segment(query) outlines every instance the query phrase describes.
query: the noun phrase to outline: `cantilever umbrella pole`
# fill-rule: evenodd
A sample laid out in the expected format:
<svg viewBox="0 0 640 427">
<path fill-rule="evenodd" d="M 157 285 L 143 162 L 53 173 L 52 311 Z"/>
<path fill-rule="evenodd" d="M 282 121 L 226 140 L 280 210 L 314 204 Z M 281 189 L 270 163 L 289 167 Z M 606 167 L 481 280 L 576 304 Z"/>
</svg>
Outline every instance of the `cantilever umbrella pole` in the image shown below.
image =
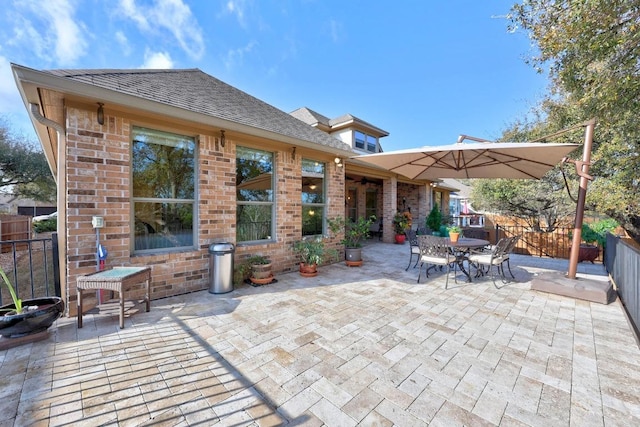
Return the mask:
<svg viewBox="0 0 640 427">
<path fill-rule="evenodd" d="M 583 221 L 588 182 L 591 177 L 588 175 L 592 148 L 595 123 L 595 118 L 586 123 L 585 140 L 583 150 L 583 160 L 581 165 L 576 164 L 577 173 L 580 177 L 579 189 L 572 243 L 569 262 L 569 269 L 567 277 L 572 279 L 576 278 L 578 260 L 579 256 L 579 250 L 581 239 L 581 232 Z"/>
</svg>

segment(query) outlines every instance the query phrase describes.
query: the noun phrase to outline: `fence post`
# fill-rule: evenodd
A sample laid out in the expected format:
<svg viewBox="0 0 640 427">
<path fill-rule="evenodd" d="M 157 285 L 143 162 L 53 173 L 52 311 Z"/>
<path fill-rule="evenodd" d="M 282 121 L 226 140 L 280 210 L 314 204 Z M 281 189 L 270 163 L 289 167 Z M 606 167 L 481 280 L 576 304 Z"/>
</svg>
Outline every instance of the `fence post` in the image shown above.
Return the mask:
<svg viewBox="0 0 640 427">
<path fill-rule="evenodd" d="M 52 255 L 53 261 L 52 259 L 53 269 L 54 290 L 56 296 L 61 297 L 60 269 L 59 262 L 58 234 L 54 232 L 52 235 Z"/>
<path fill-rule="evenodd" d="M 499 230 L 500 226 L 497 224 L 496 223 L 495 230 L 495 242 L 494 242 L 496 245 L 499 239 Z"/>
</svg>

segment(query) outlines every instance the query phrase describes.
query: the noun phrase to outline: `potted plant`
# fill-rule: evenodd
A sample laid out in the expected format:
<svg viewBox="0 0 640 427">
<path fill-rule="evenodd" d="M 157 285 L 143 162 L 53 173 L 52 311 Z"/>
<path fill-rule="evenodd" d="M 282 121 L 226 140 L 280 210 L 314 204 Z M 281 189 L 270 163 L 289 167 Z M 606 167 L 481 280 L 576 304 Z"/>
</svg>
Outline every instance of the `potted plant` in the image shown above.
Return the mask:
<svg viewBox="0 0 640 427">
<path fill-rule="evenodd" d="M 270 259 L 264 256 L 260 255 L 255 255 L 250 257 L 247 261 L 247 263 L 250 267 L 251 275 L 249 278 L 252 283 L 257 284 L 267 284 L 273 281 L 272 267 L 272 263 Z"/>
<path fill-rule="evenodd" d="M 618 226 L 616 220 L 608 219 L 592 223 L 583 223 L 581 230 L 581 240 L 585 242 L 580 244 L 578 258 L 578 262 L 589 261 L 592 263 L 597 259 L 600 253 L 600 248 L 605 248 L 606 244 L 606 234 Z"/>
<path fill-rule="evenodd" d="M 329 228 L 334 235 L 338 235 L 344 231 L 344 237 L 340 242 L 345 245 L 345 260 L 347 265 L 352 266 L 358 266 L 362 265 L 362 241 L 369 237 L 370 227 L 377 218 L 373 215 L 368 218 L 360 217 L 355 221 L 341 217 L 337 217 L 328 221 Z"/>
<path fill-rule="evenodd" d="M 397 212 L 393 220 L 394 229 L 395 233 L 395 237 L 396 243 L 401 244 L 405 242 L 406 237 L 405 233 L 406 229 L 411 228 L 411 220 L 412 220 L 410 212 L 406 212 L 402 213 L 401 212 Z"/>
<path fill-rule="evenodd" d="M 325 247 L 325 241 L 320 237 L 310 237 L 294 242 L 293 249 L 300 261 L 299 266 L 301 275 L 305 277 L 312 277 L 317 275 L 317 266 L 326 260 L 333 258 L 337 255 L 336 251 Z"/>
<path fill-rule="evenodd" d="M 45 331 L 61 316 L 64 310 L 64 301 L 58 297 L 52 297 L 33 299 L 24 301 L 19 298 L 13 286 L 2 268 L 0 268 L 0 275 L 2 280 L 8 289 L 12 299 L 13 304 L 0 307 L 0 335 L 9 338 L 16 338 Z"/>
<path fill-rule="evenodd" d="M 442 215 L 437 204 L 434 205 L 427 218 L 426 219 L 426 225 L 431 231 L 435 235 L 440 235 L 440 228 L 442 224 Z"/>
<path fill-rule="evenodd" d="M 449 236 L 451 242 L 457 242 L 459 238 L 462 231 L 460 227 L 455 225 L 447 228 L 447 229 Z"/>
</svg>

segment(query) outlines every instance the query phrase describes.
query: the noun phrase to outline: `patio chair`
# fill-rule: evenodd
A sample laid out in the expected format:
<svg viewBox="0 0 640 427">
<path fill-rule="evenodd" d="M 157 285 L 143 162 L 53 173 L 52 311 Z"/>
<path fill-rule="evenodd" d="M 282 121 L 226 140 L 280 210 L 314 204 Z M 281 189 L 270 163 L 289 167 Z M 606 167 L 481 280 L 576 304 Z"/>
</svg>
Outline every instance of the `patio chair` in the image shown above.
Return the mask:
<svg viewBox="0 0 640 427">
<path fill-rule="evenodd" d="M 428 278 L 429 276 L 428 272 L 430 268 L 429 265 L 436 266 L 446 267 L 445 289 L 447 290 L 449 274 L 452 264 L 454 271 L 454 278 L 457 284 L 457 279 L 455 279 L 455 271 L 456 259 L 449 247 L 449 238 L 430 235 L 419 235 L 417 237 L 420 250 L 420 270 L 417 282 L 419 283 L 421 278 L 422 268 L 426 263 L 425 273 Z"/>
<path fill-rule="evenodd" d="M 512 278 L 515 278 L 510 269 L 509 260 L 509 254 L 515 247 L 519 236 L 507 237 L 502 238 L 493 246 L 489 252 L 473 253 L 469 255 L 469 263 L 475 266 L 478 272 L 478 275 L 485 275 L 484 267 L 487 267 L 487 274 L 490 273 L 494 285 L 497 289 L 498 287 L 495 280 L 494 266 L 501 276 L 503 282 L 507 281 L 504 271 L 504 263 L 506 263 Z"/>
<path fill-rule="evenodd" d="M 406 233 L 407 239 L 409 243 L 410 257 L 409 263 L 405 271 L 407 271 L 411 265 L 414 255 L 416 258 L 416 262 L 415 260 L 414 269 L 420 260 L 420 248 L 418 243 L 417 234 L 416 230 L 408 230 Z"/>
</svg>

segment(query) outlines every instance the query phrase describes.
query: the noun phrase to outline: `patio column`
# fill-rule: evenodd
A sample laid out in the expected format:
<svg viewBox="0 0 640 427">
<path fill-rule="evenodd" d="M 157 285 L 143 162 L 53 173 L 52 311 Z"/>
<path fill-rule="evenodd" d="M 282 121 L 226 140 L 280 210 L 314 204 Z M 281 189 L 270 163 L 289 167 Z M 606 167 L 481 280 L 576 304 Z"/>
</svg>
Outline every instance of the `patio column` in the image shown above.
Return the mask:
<svg viewBox="0 0 640 427">
<path fill-rule="evenodd" d="M 383 236 L 382 240 L 387 243 L 394 243 L 394 238 L 393 219 L 397 209 L 397 177 L 390 177 L 392 178 L 383 180 Z"/>
</svg>

